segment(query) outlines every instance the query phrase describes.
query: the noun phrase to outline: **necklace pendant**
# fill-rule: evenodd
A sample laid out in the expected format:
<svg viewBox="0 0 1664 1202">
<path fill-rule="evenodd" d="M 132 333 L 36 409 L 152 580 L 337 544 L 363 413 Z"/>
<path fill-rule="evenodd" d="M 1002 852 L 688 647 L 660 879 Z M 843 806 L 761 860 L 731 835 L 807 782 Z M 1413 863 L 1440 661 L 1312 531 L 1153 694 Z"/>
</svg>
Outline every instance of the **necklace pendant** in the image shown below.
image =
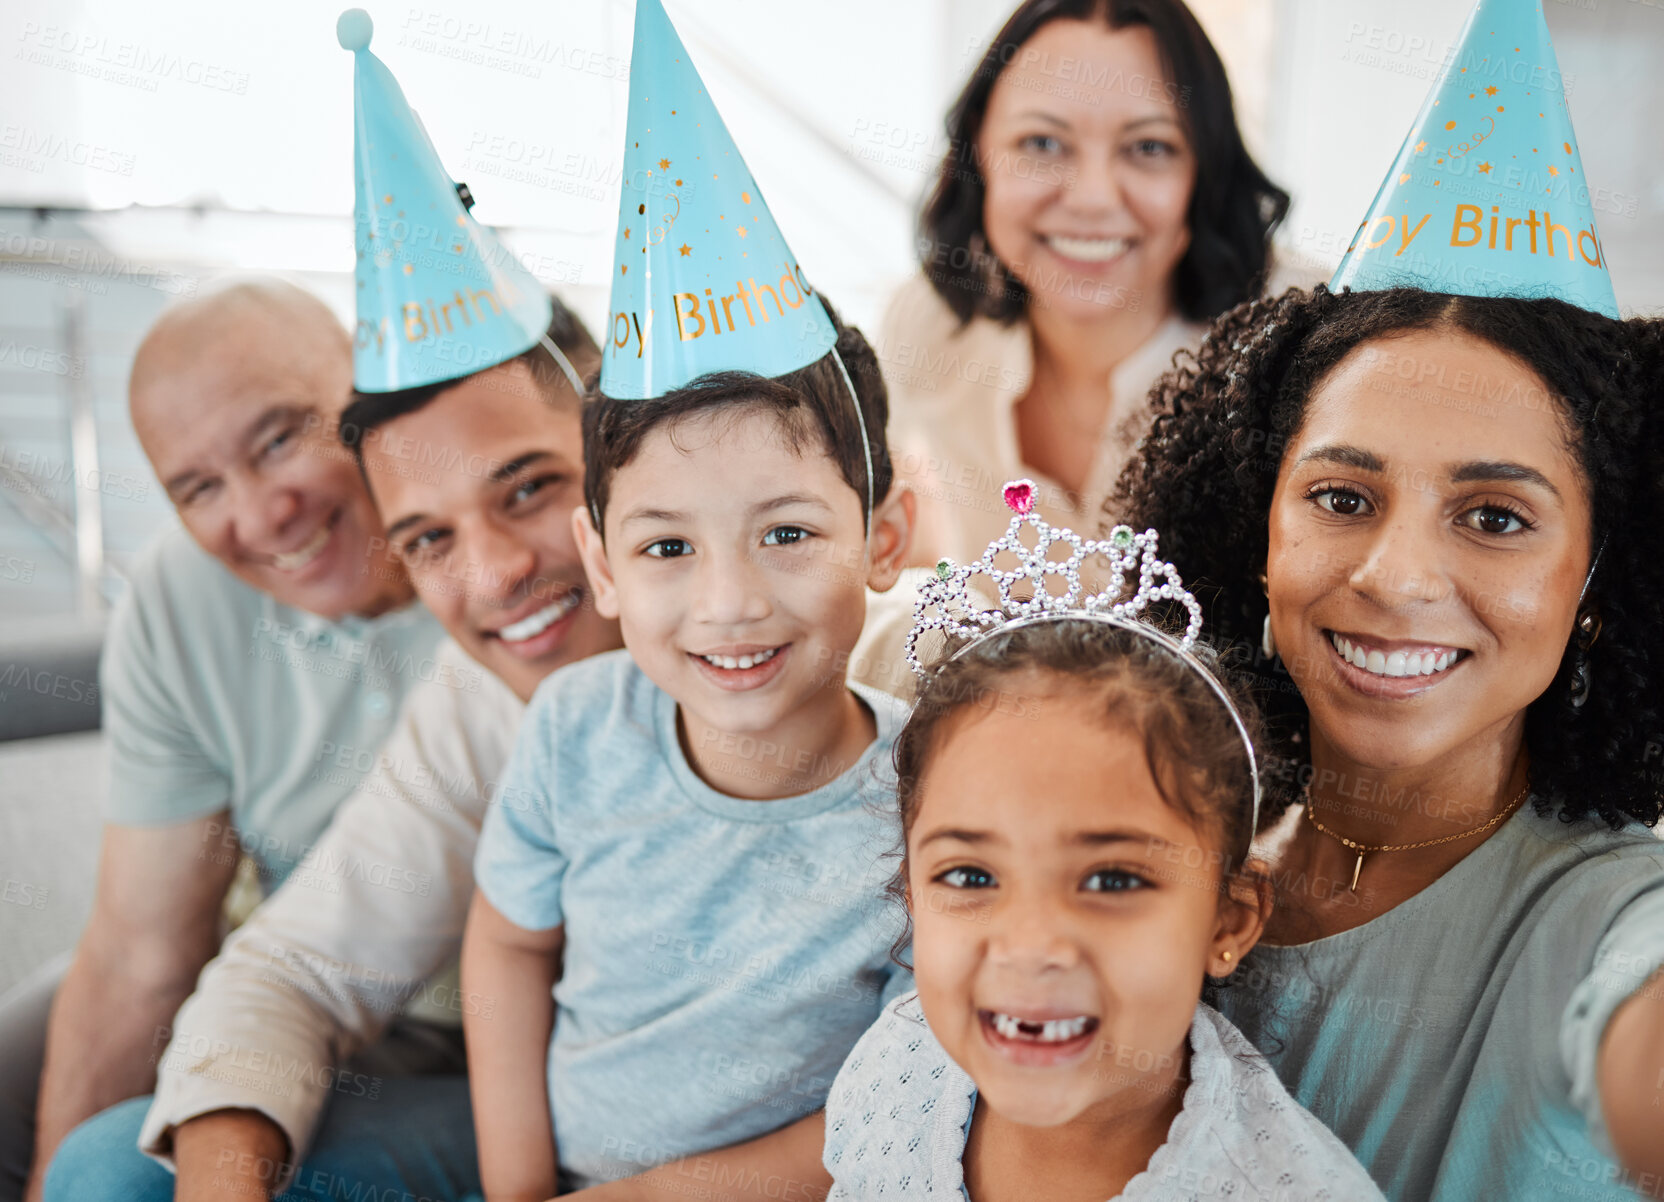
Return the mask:
<svg viewBox="0 0 1664 1202">
<path fill-rule="evenodd" d="M 1351 880 L 1350 889 L 1352 893 L 1356 892 L 1359 878 L 1364 860 L 1364 854 L 1361 850 L 1358 854 Z"/>
</svg>

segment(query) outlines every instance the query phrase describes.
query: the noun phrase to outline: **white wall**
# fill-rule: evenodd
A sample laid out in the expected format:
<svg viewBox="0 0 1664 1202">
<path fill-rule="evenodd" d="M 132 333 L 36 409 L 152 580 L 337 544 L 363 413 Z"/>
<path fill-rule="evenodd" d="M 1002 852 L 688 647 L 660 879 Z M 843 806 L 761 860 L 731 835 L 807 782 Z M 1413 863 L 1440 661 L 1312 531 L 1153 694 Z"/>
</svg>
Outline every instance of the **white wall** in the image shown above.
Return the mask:
<svg viewBox="0 0 1664 1202">
<path fill-rule="evenodd" d="M 92 386 L 104 465 L 125 483 L 101 501 L 111 554 L 119 564 L 167 514 L 125 420 L 125 365 L 142 329 L 168 299 L 225 269 L 291 271 L 350 316 L 352 60 L 333 36 L 341 0 L 4 0 L 0 23 L 0 466 L 27 455 L 27 479 L 0 477 L 0 613 L 60 611 L 75 594 L 62 542 L 19 518 L 21 499 L 70 512 L 63 375 L 22 362 L 60 364 L 61 307 L 82 300 L 92 341 L 79 362 Z M 892 286 L 912 270 L 913 215 L 943 148 L 942 115 L 1014 0 L 664 0 L 805 269 L 851 319 L 871 329 Z M 369 0 L 379 27 L 374 44 L 418 108 L 451 172 L 474 186 L 482 220 L 507 226 L 507 239 L 598 328 L 606 309 L 634 0 Z M 1313 280 L 1332 270 L 1468 12 L 1468 0 L 1190 0 L 1227 63 L 1248 145 L 1296 201 L 1284 230 L 1285 256 Z M 1571 104 L 1620 303 L 1632 313 L 1664 310 L 1664 0 L 1545 0 L 1563 72 L 1573 80 Z M 36 219 L 32 206 L 89 206 L 106 212 Z"/>
<path fill-rule="evenodd" d="M 342 0 L 300 0 L 280 5 L 202 0 L 10 0 L 0 18 L 0 44 L 9 60 L 0 85 L 0 204 L 189 204 L 341 216 L 351 210 L 351 57 L 336 45 L 332 26 Z M 942 112 L 1012 0 L 666 0 L 797 253 L 845 308 L 870 321 L 886 283 L 909 268 L 912 212 L 940 152 Z M 519 248 L 536 255 L 549 281 L 579 288 L 598 315 L 608 275 L 633 5 L 629 0 L 407 0 L 370 6 L 379 24 L 374 46 L 405 86 L 452 172 L 475 186 L 481 219 L 516 229 Z M 1464 0 L 1192 0 L 1229 65 L 1249 143 L 1297 200 L 1287 236 L 1296 251 L 1328 264 L 1364 209 L 1468 9 Z M 1664 211 L 1664 142 L 1648 115 L 1664 110 L 1664 0 L 1548 0 L 1589 178 L 1612 193 L 1602 223 L 1621 302 L 1642 310 L 1664 306 L 1664 236 L 1652 233 Z M 230 253 L 240 266 L 346 270 L 351 248 L 340 238 L 297 239 L 295 227 L 240 228 Z M 193 251 L 166 239 L 149 243 L 136 224 L 129 251 L 144 259 Z"/>
</svg>

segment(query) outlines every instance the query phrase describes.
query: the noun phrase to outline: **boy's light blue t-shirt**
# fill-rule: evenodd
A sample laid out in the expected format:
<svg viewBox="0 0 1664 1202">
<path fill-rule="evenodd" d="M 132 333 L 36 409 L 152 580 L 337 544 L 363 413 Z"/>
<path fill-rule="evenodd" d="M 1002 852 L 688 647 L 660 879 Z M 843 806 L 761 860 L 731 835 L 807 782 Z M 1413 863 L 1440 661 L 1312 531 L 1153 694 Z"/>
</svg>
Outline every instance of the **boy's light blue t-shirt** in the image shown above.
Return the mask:
<svg viewBox="0 0 1664 1202">
<path fill-rule="evenodd" d="M 130 572 L 129 588 L 110 621 L 100 667 L 104 727 L 111 757 L 105 819 L 118 825 L 147 826 L 178 823 L 229 808 L 232 827 L 203 848 L 203 856 L 250 854 L 269 892 L 304 856 L 338 807 L 368 775 L 410 689 L 427 680 L 464 690 L 478 692 L 484 675 L 472 667 L 460 673 L 434 657 L 443 630 L 418 602 L 372 619 L 349 618 L 336 622 L 284 605 L 239 580 L 176 527 L 149 546 Z"/>
<path fill-rule="evenodd" d="M 563 1174 L 576 1188 L 635 1174 L 662 1162 L 756 1138 L 820 1109 L 841 1062 L 887 1001 L 911 988 L 911 976 L 888 958 L 904 917 L 883 892 L 900 846 L 890 748 L 906 714 L 902 704 L 879 692 L 852 686 L 877 719 L 878 736 L 858 761 L 814 793 L 773 801 L 739 800 L 714 791 L 696 776 L 681 749 L 675 701 L 652 684 L 624 651 L 565 667 L 546 680 L 532 700 L 502 784 L 485 821 L 476 861 L 477 884 L 499 913 L 529 931 L 565 926 L 564 964 L 547 1067 L 555 1141 Z M 737 740 L 725 751 L 775 773 L 794 767 L 794 753 Z"/>
</svg>

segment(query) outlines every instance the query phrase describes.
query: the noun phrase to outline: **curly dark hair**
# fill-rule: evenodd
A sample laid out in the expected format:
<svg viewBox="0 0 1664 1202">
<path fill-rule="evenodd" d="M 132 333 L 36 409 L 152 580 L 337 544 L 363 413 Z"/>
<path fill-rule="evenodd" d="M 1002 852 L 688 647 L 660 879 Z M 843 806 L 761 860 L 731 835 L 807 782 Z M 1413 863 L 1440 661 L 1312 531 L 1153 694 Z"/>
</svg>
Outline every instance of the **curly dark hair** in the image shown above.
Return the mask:
<svg viewBox="0 0 1664 1202">
<path fill-rule="evenodd" d="M 1133 525 L 1159 528 L 1164 548 L 1208 613 L 1210 634 L 1248 674 L 1265 717 L 1267 756 L 1284 765 L 1284 777 L 1271 791 L 1271 817 L 1297 797 L 1296 780 L 1309 772 L 1308 711 L 1286 670 L 1257 651 L 1268 606 L 1258 581 L 1268 554 L 1269 515 L 1282 453 L 1296 435 L 1314 387 L 1354 348 L 1371 339 L 1414 330 L 1451 329 L 1485 341 L 1534 370 L 1558 406 L 1592 499 L 1592 546 L 1601 549 L 1588 600 L 1601 614 L 1602 635 L 1586 655 L 1591 690 L 1583 708 L 1571 705 L 1575 639 L 1569 642 L 1553 684 L 1527 708 L 1525 732 L 1537 811 L 1566 821 L 1600 820 L 1615 828 L 1631 820 L 1653 825 L 1664 810 L 1657 760 L 1664 740 L 1664 557 L 1657 552 L 1658 529 L 1664 528 L 1664 477 L 1657 460 L 1664 443 L 1664 410 L 1655 394 L 1664 370 L 1659 323 L 1622 322 L 1552 299 L 1477 298 L 1404 289 L 1336 294 L 1321 286 L 1243 304 L 1219 318 L 1198 350 L 1181 357 L 1152 393 L 1153 429 L 1105 508 Z"/>
<path fill-rule="evenodd" d="M 1271 235 L 1288 211 L 1290 196 L 1267 177 L 1247 151 L 1238 128 L 1228 76 L 1215 48 L 1183 0 L 1025 0 L 996 35 L 946 117 L 948 148 L 919 220 L 922 267 L 934 290 L 964 324 L 980 314 L 1009 325 L 1025 314 L 1030 300 L 1025 286 L 989 251 L 983 219 L 986 186 L 975 151 L 996 81 L 1040 28 L 1055 20 L 1103 21 L 1113 30 L 1143 25 L 1155 36 L 1170 92 L 1178 102 L 1195 152 L 1197 175 L 1186 218 L 1192 240 L 1174 274 L 1174 304 L 1187 320 L 1205 321 L 1253 295 L 1268 272 Z"/>
</svg>

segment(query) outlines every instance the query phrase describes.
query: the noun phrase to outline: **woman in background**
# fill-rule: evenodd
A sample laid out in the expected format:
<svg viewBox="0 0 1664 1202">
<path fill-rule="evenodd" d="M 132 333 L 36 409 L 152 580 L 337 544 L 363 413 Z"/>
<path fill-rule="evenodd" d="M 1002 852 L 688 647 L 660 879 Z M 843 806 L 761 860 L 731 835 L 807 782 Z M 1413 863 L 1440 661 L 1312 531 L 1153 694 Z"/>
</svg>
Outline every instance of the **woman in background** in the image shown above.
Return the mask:
<svg viewBox="0 0 1664 1202">
<path fill-rule="evenodd" d="M 1230 86 L 1215 48 L 1182 0 L 1026 0 L 996 36 L 947 117 L 949 148 L 921 218 L 921 275 L 903 287 L 886 317 L 880 351 L 890 379 L 897 464 L 921 496 L 918 548 L 970 560 L 1005 529 L 1007 515 L 998 502 L 1000 483 L 1026 475 L 1038 482 L 1038 507 L 1050 522 L 1090 529 L 1146 424 L 1144 397 L 1177 350 L 1198 344 L 1206 321 L 1259 292 L 1267 272 L 1270 237 L 1290 202 L 1250 158 L 1236 125 Z"/>
</svg>

